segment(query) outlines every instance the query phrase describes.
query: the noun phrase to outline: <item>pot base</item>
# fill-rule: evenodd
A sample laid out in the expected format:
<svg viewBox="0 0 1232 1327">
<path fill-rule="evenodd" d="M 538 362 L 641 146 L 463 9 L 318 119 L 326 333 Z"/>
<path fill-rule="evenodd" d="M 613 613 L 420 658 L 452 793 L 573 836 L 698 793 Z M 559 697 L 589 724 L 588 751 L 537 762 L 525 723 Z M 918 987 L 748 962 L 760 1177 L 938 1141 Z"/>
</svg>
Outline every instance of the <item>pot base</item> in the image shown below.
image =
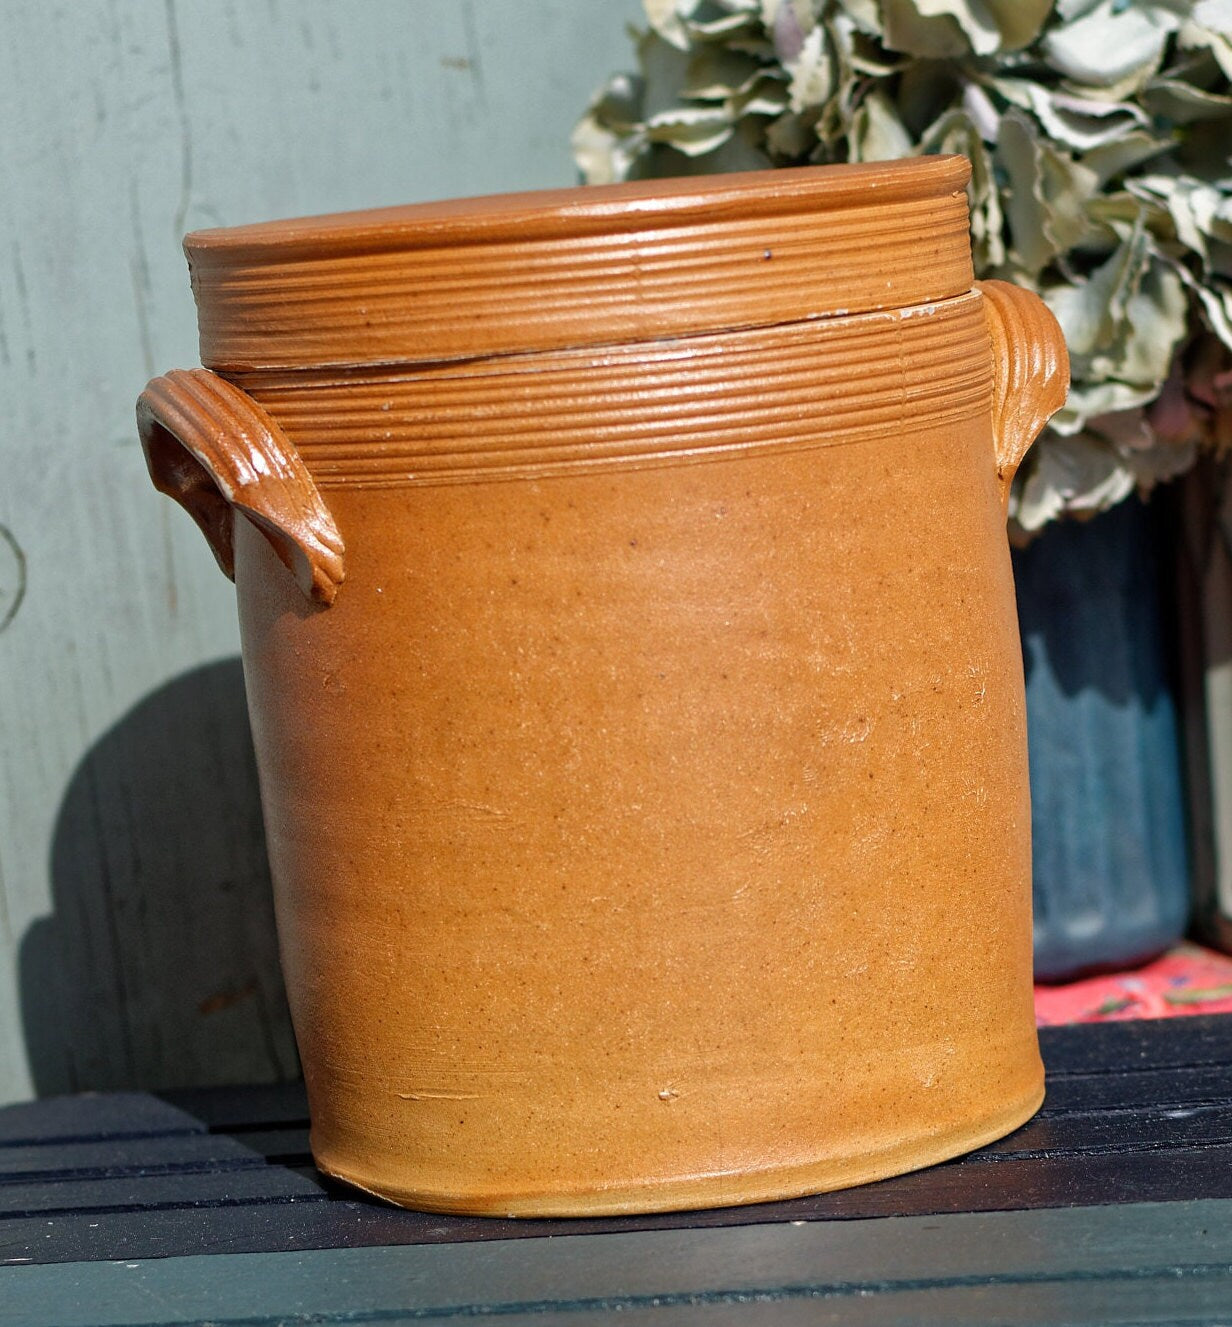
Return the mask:
<svg viewBox="0 0 1232 1327">
<path fill-rule="evenodd" d="M 827 1158 L 750 1170 L 620 1182 L 604 1188 L 572 1191 L 565 1188 L 511 1193 L 481 1192 L 451 1193 L 392 1185 L 338 1163 L 314 1148 L 314 1159 L 319 1170 L 330 1177 L 397 1206 L 433 1213 L 518 1218 L 547 1218 L 633 1215 L 777 1202 L 867 1184 L 947 1161 L 1004 1137 L 1030 1119 L 1044 1102 L 1043 1082 L 998 1111 L 960 1128 L 894 1140 L 878 1151 L 853 1157 Z"/>
</svg>

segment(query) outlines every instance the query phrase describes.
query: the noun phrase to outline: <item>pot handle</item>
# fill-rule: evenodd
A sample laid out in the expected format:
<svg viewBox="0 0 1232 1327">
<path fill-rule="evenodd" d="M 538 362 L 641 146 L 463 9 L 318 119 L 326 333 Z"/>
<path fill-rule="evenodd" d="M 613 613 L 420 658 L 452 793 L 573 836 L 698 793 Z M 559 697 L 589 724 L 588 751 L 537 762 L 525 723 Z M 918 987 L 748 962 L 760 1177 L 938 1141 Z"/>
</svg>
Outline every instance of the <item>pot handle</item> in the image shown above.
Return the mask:
<svg viewBox="0 0 1232 1327">
<path fill-rule="evenodd" d="M 985 316 L 992 343 L 993 377 L 992 419 L 995 455 L 1003 505 L 1007 507 L 1014 474 L 1030 446 L 1052 415 L 1064 404 L 1069 384 L 1069 361 L 1062 331 L 1054 315 L 1036 294 L 998 279 L 974 283 L 982 295 Z"/>
<path fill-rule="evenodd" d="M 224 379 L 206 369 L 174 370 L 151 380 L 137 401 L 137 429 L 154 486 L 180 503 L 200 526 L 223 573 L 234 580 L 234 521 L 236 511 L 253 521 L 308 598 L 326 606 L 333 601 L 344 575 L 344 545 L 336 525 L 299 454 L 277 424 L 258 403 Z"/>
</svg>

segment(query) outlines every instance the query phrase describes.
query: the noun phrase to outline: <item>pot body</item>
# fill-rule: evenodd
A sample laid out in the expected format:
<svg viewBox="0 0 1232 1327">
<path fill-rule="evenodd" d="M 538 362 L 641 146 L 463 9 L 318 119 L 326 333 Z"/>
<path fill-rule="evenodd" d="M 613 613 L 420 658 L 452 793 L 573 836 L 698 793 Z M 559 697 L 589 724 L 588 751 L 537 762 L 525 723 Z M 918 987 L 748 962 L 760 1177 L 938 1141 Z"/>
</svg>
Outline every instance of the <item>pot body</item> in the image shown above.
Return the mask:
<svg viewBox="0 0 1232 1327">
<path fill-rule="evenodd" d="M 848 437 L 802 421 L 788 447 L 540 475 L 491 471 L 445 482 L 366 488 L 337 474 L 323 491 L 349 549 L 346 587 L 328 611 L 304 612 L 299 592 L 258 532 L 240 526 L 236 560 L 244 647 L 287 981 L 311 1097 L 314 1153 L 325 1170 L 411 1206 L 499 1213 L 597 1212 L 755 1201 L 864 1181 L 948 1156 L 1001 1134 L 1034 1111 L 1043 1092 L 1031 1003 L 1029 827 L 1021 666 L 987 405 L 978 397 L 930 422 Z M 681 392 L 696 367 L 683 359 L 661 390 Z M 736 423 L 756 432 L 759 409 L 744 404 Z M 548 403 L 520 402 L 534 419 Z"/>
<path fill-rule="evenodd" d="M 1044 1091 L 1032 1007 L 1030 837 L 1022 667 L 1004 522 L 1004 490 L 1020 453 L 1064 394 L 1063 347 L 1037 300 L 996 283 L 913 306 L 619 342 L 400 364 L 234 367 L 155 379 L 138 409 L 154 481 L 189 507 L 238 585 L 245 663 L 288 990 L 310 1095 L 313 1152 L 323 1170 L 398 1203 L 444 1211 L 523 1215 L 597 1214 L 756 1202 L 859 1183 L 938 1161 L 1004 1134 L 1036 1110 Z M 946 164 L 921 166 L 948 217 L 962 201 Z M 756 234 L 741 262 L 768 262 L 773 249 Z M 257 299 L 268 286 L 243 275 L 235 300 Z M 744 245 L 739 212 L 721 242 Z M 554 211 L 544 252 L 559 262 Z"/>
</svg>

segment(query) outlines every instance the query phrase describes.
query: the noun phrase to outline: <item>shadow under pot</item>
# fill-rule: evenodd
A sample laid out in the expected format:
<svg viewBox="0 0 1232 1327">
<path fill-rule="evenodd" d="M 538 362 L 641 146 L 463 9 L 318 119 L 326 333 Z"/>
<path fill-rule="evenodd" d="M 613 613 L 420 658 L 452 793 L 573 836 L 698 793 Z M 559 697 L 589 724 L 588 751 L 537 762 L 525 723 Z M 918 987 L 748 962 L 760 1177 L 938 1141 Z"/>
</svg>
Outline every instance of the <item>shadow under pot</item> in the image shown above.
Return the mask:
<svg viewBox="0 0 1232 1327">
<path fill-rule="evenodd" d="M 189 507 L 235 582 L 287 988 L 309 1092 L 314 1157 L 324 1171 L 399 1203 L 436 1210 L 513 1215 L 600 1214 L 758 1202 L 864 1182 L 951 1157 L 1008 1132 L 1038 1108 L 1044 1090 L 1032 1008 L 1029 819 L 1021 661 L 1005 526 L 1006 489 L 1023 451 L 1066 392 L 1066 359 L 1056 324 L 1036 297 L 999 282 L 972 284 L 963 159 L 939 158 L 497 197 L 199 233 L 187 239 L 207 367 L 154 379 L 138 409 L 154 483 Z"/>
</svg>

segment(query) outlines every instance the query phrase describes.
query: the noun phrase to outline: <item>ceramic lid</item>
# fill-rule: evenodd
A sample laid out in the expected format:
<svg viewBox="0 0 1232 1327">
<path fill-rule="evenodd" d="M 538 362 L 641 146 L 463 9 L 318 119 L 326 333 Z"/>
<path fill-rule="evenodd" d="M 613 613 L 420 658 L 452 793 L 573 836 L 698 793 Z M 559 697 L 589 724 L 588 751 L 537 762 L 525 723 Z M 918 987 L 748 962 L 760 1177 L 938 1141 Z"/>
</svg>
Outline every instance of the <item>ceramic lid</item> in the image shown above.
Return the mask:
<svg viewBox="0 0 1232 1327">
<path fill-rule="evenodd" d="M 777 324 L 922 304 L 961 294 L 972 285 L 966 194 L 970 166 L 962 156 L 933 156 L 896 162 L 797 168 L 482 197 L 194 232 L 185 241 L 198 306 L 202 363 L 219 371 L 428 362 L 605 344 Z"/>
</svg>

